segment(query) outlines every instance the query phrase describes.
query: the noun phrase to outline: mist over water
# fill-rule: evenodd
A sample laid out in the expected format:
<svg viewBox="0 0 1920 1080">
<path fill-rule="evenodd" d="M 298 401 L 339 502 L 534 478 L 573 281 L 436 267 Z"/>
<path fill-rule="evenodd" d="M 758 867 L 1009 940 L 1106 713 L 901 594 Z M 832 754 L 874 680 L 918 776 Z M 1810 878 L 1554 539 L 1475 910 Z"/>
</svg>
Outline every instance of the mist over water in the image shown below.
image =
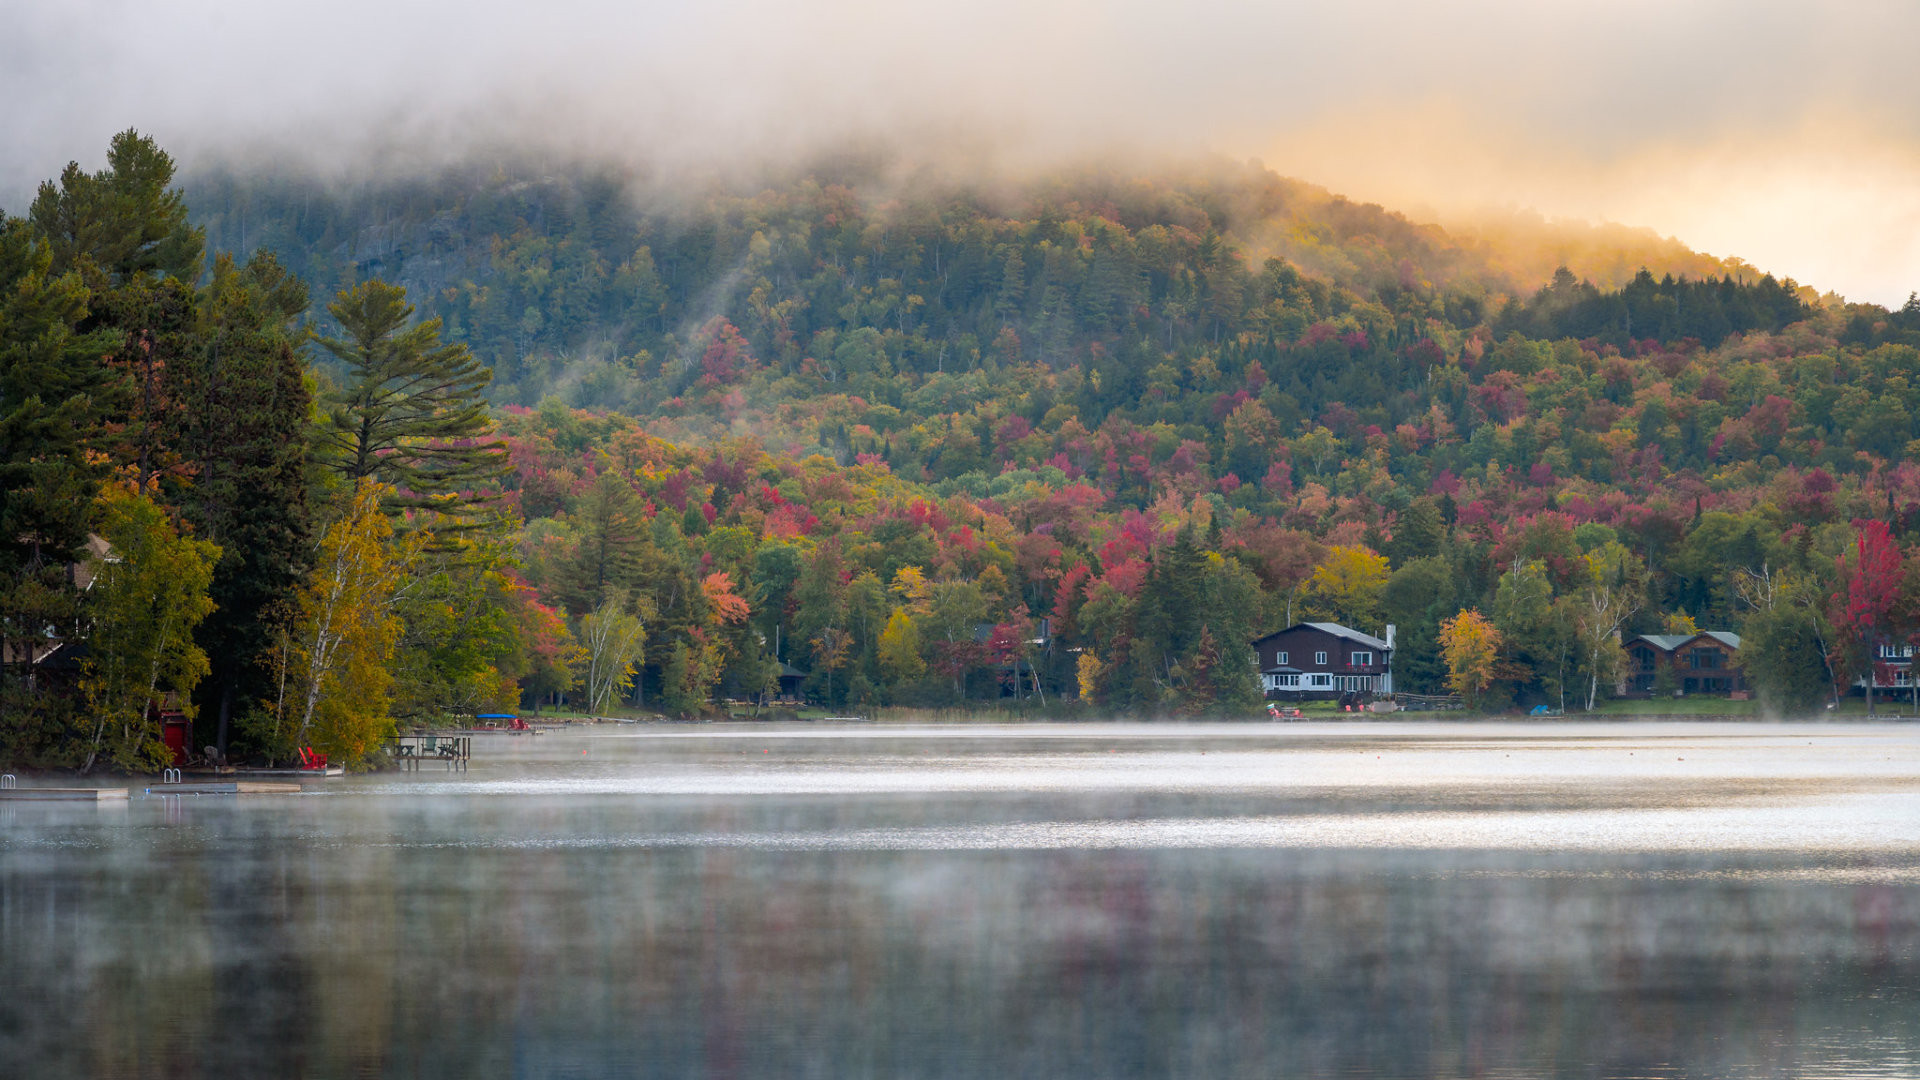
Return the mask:
<svg viewBox="0 0 1920 1080">
<path fill-rule="evenodd" d="M 0 1062 L 33 1062 L 32 1076 L 286 1075 L 1147 1076 L 1920 1076 L 1920 737 L 1910 725 L 1381 725 L 655 728 L 479 739 L 472 771 L 350 777 L 288 796 L 136 798 L 124 808 L 0 803 L 0 947 L 11 986 L 0 1002 Z"/>
</svg>

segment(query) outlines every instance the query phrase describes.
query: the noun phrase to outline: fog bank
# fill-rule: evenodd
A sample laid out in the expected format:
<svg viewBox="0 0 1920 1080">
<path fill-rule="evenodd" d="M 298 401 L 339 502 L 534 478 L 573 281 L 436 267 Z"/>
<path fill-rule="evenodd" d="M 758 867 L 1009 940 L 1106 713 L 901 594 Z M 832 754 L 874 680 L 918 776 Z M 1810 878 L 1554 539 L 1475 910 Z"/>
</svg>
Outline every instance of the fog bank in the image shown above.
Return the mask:
<svg viewBox="0 0 1920 1080">
<path fill-rule="evenodd" d="M 1205 0 L 1187 5 L 989 0 L 968 5 L 850 0 L 803 4 L 732 0 L 702 5 L 563 0 L 543 5 L 350 0 L 324 5 L 6 0 L 0 63 L 0 205 L 18 213 L 32 184 L 74 158 L 96 166 L 111 132 L 132 126 L 154 133 L 190 170 L 219 161 L 273 161 L 345 176 L 370 168 L 411 169 L 502 150 L 606 160 L 670 177 L 786 161 L 849 142 L 885 144 L 904 159 L 967 170 L 1018 169 L 1099 155 L 1256 157 L 1285 173 L 1446 220 L 1493 208 L 1635 223 L 1857 298 L 1896 304 L 1920 283 L 1920 107 L 1905 54 L 1920 36 L 1920 8 L 1895 2 L 1662 4 L 1485 0 L 1445 6 L 1374 0 L 1336 5 Z"/>
</svg>

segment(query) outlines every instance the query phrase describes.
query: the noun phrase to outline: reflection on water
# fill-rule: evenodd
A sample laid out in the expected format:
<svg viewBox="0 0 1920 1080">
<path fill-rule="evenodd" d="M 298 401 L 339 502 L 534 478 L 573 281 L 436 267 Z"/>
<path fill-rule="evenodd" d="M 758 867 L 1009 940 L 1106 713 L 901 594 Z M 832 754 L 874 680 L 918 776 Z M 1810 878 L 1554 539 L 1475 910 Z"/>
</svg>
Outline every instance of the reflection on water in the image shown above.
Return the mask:
<svg viewBox="0 0 1920 1080">
<path fill-rule="evenodd" d="M 1438 1076 L 1920 1076 L 1920 730 L 1896 726 L 1531 727 L 1445 725 L 973 728 L 672 728 L 478 741 L 472 772 L 333 780 L 303 796 L 137 798 L 129 805 L 0 804 L 0 1075 L 11 1076 Z"/>
</svg>

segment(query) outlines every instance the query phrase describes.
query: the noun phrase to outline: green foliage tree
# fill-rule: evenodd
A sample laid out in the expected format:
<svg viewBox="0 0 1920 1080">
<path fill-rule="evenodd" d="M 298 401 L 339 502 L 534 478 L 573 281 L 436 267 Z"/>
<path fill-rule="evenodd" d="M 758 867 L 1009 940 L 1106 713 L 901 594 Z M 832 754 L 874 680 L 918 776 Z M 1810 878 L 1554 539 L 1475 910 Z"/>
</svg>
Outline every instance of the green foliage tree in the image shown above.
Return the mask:
<svg viewBox="0 0 1920 1080">
<path fill-rule="evenodd" d="M 175 171 L 173 160 L 151 139 L 130 129 L 112 137 L 106 170 L 88 174 L 70 162 L 57 182 L 43 182 L 28 214 L 33 226 L 49 243 L 54 274 L 77 271 L 92 284 L 123 284 L 141 277 L 165 275 L 192 282 L 200 278 L 204 231 L 190 224 L 184 194 L 171 187 Z"/>
<path fill-rule="evenodd" d="M 97 399 L 107 382 L 97 358 L 110 347 L 107 335 L 80 333 L 88 294 L 78 274 L 53 275 L 51 251 L 24 222 L 0 216 L 0 713 L 0 749 L 18 761 L 60 756 L 65 739 L 59 703 L 27 690 L 31 666 L 54 644 L 77 634 L 80 593 L 68 568 L 79 560 L 97 509 L 95 499 L 105 468 L 89 450 L 101 422 Z"/>
<path fill-rule="evenodd" d="M 194 641 L 194 629 L 215 606 L 207 591 L 221 550 L 213 544 L 182 536 L 168 519 L 165 510 L 143 495 L 110 488 L 105 496 L 101 530 L 108 551 L 91 562 L 92 584 L 88 595 L 89 650 L 81 665 L 81 685 L 91 718 L 84 772 L 103 762 L 127 769 L 154 768 L 167 761 L 159 724 L 160 709 L 170 702 L 191 716 L 191 692 L 209 668 L 207 655 Z"/>
<path fill-rule="evenodd" d="M 439 318 L 409 324 L 415 311 L 402 287 L 371 279 L 340 293 L 327 309 L 346 336 L 319 339 L 319 344 L 346 368 L 342 386 L 324 396 L 325 417 L 317 436 L 324 464 L 350 482 L 370 477 L 392 489 L 388 502 L 393 509 L 420 508 L 455 517 L 477 514 L 490 494 L 485 489 L 507 468 L 503 442 L 487 438 L 492 428 L 483 394 L 493 376 L 462 344 L 442 342 Z"/>
<path fill-rule="evenodd" d="M 571 610 L 583 612 L 599 609 L 615 593 L 632 588 L 643 570 L 655 562 L 641 502 L 626 481 L 611 471 L 600 474 L 573 516 L 577 538 L 570 557 L 564 565 L 555 592 Z"/>
<path fill-rule="evenodd" d="M 305 334 L 298 322 L 307 307 L 306 289 L 269 254 L 258 254 L 241 266 L 224 256 L 217 259 L 200 307 L 194 347 L 183 355 L 171 381 L 180 404 L 179 449 L 188 467 L 177 500 L 198 534 L 221 545 L 222 554 L 209 589 L 217 608 L 201 625 L 197 638 L 213 665 L 200 699 L 202 710 L 215 716 L 214 745 L 225 753 L 234 716 L 276 697 L 271 660 L 293 610 L 291 600 L 312 566 L 313 520 L 307 472 L 313 401 L 298 348 Z"/>
</svg>

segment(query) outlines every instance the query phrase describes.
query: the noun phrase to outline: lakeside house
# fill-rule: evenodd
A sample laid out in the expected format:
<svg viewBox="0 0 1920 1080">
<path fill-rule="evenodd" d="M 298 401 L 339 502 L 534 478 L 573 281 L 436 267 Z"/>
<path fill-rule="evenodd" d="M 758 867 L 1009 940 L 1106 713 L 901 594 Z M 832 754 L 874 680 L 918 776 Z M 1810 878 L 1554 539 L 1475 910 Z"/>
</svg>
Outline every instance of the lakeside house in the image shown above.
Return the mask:
<svg viewBox="0 0 1920 1080">
<path fill-rule="evenodd" d="M 1297 700 L 1340 697 L 1345 695 L 1382 696 L 1393 693 L 1390 661 L 1396 627 L 1388 624 L 1381 639 L 1333 622 L 1301 622 L 1253 641 L 1264 690 L 1269 699 Z"/>
<path fill-rule="evenodd" d="M 1910 643 L 1883 642 L 1876 647 L 1875 662 L 1871 671 L 1875 691 L 1891 690 L 1910 691 L 1914 689 L 1913 663 L 1915 654 L 1915 646 Z M 1865 679 L 1857 679 L 1854 685 L 1864 691 Z"/>
<path fill-rule="evenodd" d="M 21 669 L 27 688 L 44 693 L 77 693 L 79 677 L 79 658 L 86 655 L 85 643 L 70 642 L 50 632 L 40 635 L 8 638 L 0 642 L 0 667 Z M 89 532 L 84 548 L 86 554 L 83 558 L 65 563 L 64 572 L 71 585 L 79 592 L 89 591 L 97 578 L 97 562 L 119 562 L 119 557 L 102 537 Z"/>
<path fill-rule="evenodd" d="M 1737 662 L 1741 643 L 1740 635 L 1727 631 L 1702 631 L 1692 634 L 1642 634 L 1628 639 L 1624 644 L 1629 663 L 1623 692 L 1653 694 L 1663 672 L 1670 676 L 1672 689 L 1682 694 L 1725 693 L 1740 698 L 1745 697 L 1748 689 Z"/>
</svg>

